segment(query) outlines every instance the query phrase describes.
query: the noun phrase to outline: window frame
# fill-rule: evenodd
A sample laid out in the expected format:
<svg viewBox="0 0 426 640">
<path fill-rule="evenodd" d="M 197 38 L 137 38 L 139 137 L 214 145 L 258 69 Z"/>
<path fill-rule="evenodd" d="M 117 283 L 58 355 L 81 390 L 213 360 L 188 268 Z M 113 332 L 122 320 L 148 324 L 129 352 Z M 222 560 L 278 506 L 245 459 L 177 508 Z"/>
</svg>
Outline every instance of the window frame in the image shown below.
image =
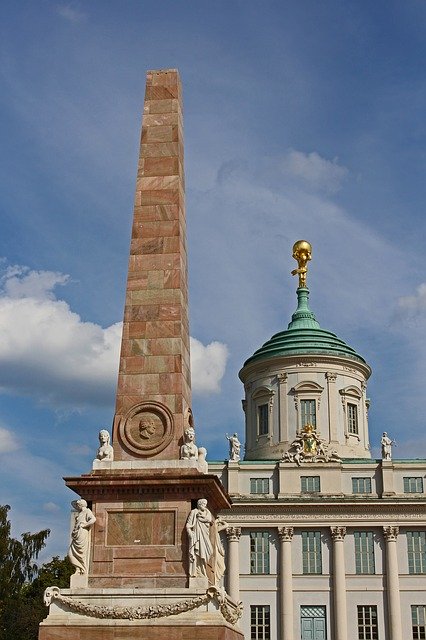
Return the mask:
<svg viewBox="0 0 426 640">
<path fill-rule="evenodd" d="M 359 430 L 358 409 L 358 405 L 351 402 L 347 402 L 347 429 L 349 434 L 354 435 L 359 435 Z"/>
<path fill-rule="evenodd" d="M 321 480 L 319 475 L 311 475 L 307 476 L 300 476 L 301 484 L 301 493 L 306 494 L 316 493 L 320 493 L 321 489 Z"/>
<path fill-rule="evenodd" d="M 379 640 L 378 625 L 378 616 L 377 605 L 357 605 L 357 618 L 358 636 L 358 640 Z"/>
<path fill-rule="evenodd" d="M 321 531 L 301 531 L 302 543 L 302 571 L 303 575 L 322 575 L 322 550 Z"/>
<path fill-rule="evenodd" d="M 426 573 L 426 531 L 406 531 L 407 546 L 408 568 L 408 573 L 411 575 L 421 575 Z"/>
<path fill-rule="evenodd" d="M 270 605 L 250 605 L 250 640 L 271 640 L 271 626 Z"/>
<path fill-rule="evenodd" d="M 426 605 L 411 605 L 412 636 L 413 640 L 426 640 Z M 421 616 L 418 615 L 420 610 L 422 609 Z"/>
<path fill-rule="evenodd" d="M 315 381 L 301 381 L 291 389 L 291 394 L 293 395 L 297 414 L 297 432 L 301 433 L 305 425 L 303 424 L 302 415 L 302 401 L 313 401 L 315 409 L 315 423 L 313 425 L 318 434 L 320 431 L 320 409 L 321 399 L 324 388 Z"/>
<path fill-rule="evenodd" d="M 250 477 L 250 495 L 266 495 L 270 493 L 270 478 L 260 477 Z M 262 490 L 258 490 L 259 486 Z"/>
<path fill-rule="evenodd" d="M 270 535 L 268 531 L 250 531 L 250 575 L 270 575 Z"/>
<path fill-rule="evenodd" d="M 355 575 L 375 575 L 375 560 L 374 537 L 374 532 L 370 531 L 354 531 L 354 541 L 355 563 Z"/>
<path fill-rule="evenodd" d="M 358 477 L 354 476 L 356 477 L 352 477 L 352 493 L 355 494 L 363 494 L 363 495 L 372 493 L 372 477 Z M 361 491 L 359 485 L 357 489 L 354 485 L 364 483 L 364 489 L 368 490 Z M 367 487 L 365 486 L 367 483 Z"/>
<path fill-rule="evenodd" d="M 404 493 L 423 493 L 424 489 L 423 476 L 409 476 L 407 477 L 403 477 L 403 487 Z"/>
</svg>

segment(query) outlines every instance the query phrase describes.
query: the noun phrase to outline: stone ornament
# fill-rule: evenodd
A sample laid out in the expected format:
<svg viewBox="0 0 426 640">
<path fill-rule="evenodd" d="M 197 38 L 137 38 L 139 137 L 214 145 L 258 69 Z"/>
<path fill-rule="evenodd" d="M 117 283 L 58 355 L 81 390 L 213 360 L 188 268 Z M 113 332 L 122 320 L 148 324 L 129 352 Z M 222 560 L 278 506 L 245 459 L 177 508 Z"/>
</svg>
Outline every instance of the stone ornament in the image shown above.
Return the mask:
<svg viewBox="0 0 426 640">
<path fill-rule="evenodd" d="M 204 595 L 167 605 L 152 605 L 145 607 L 106 606 L 89 604 L 61 594 L 59 587 L 51 586 L 44 591 L 44 604 L 48 607 L 54 600 L 64 605 L 72 612 L 100 619 L 117 619 L 130 620 L 160 618 L 187 612 L 205 605 L 211 600 L 216 601 L 225 620 L 234 626 L 242 615 L 243 607 L 241 602 L 234 603 L 223 590 L 215 587 L 209 587 Z"/>
<path fill-rule="evenodd" d="M 174 432 L 173 417 L 169 409 L 165 405 L 152 401 L 138 404 L 132 407 L 130 411 L 121 419 L 118 431 L 119 436 L 124 445 L 134 454 L 141 457 L 148 457 L 156 455 L 167 447 L 170 443 L 173 437 Z"/>
<path fill-rule="evenodd" d="M 395 441 L 390 438 L 389 437 L 387 433 L 388 432 L 383 432 L 382 439 L 381 437 L 382 456 L 382 460 L 385 461 L 390 461 L 392 458 L 392 446 L 395 445 Z"/>
<path fill-rule="evenodd" d="M 228 541 L 231 542 L 238 542 L 240 538 L 241 534 L 241 527 L 229 526 L 226 529 L 226 533 Z"/>
<path fill-rule="evenodd" d="M 287 526 L 285 527 L 278 527 L 278 535 L 281 541 L 286 542 L 291 542 L 293 538 L 294 532 L 294 528 L 292 527 Z"/>
<path fill-rule="evenodd" d="M 397 536 L 399 535 L 399 527 L 397 526 L 387 526 L 383 527 L 383 529 L 384 534 L 385 538 L 388 542 L 395 541 L 397 540 Z"/>
<path fill-rule="evenodd" d="M 114 453 L 113 448 L 110 443 L 110 435 L 108 431 L 104 429 L 99 431 L 98 439 L 99 437 L 99 447 L 96 456 L 96 460 L 105 461 L 113 461 Z"/>
<path fill-rule="evenodd" d="M 232 436 L 228 436 L 226 433 L 226 437 L 229 442 L 229 461 L 236 462 L 240 461 L 241 443 L 236 432 Z"/>
<path fill-rule="evenodd" d="M 75 573 L 82 575 L 87 574 L 88 570 L 89 533 L 91 528 L 97 519 L 92 512 L 87 506 L 87 502 L 83 499 L 72 501 L 72 506 L 77 512 L 73 528 L 71 534 L 71 541 L 68 554 L 71 564 L 76 568 Z"/>
<path fill-rule="evenodd" d="M 344 526 L 335 526 L 330 528 L 332 537 L 334 541 L 343 541 L 346 534 L 346 527 Z"/>
<path fill-rule="evenodd" d="M 217 585 L 223 576 L 225 571 L 225 552 L 220 537 L 220 531 L 228 528 L 228 523 L 219 517 L 215 520 L 207 506 L 207 500 L 203 498 L 198 500 L 196 508 L 192 509 L 187 519 L 186 528 L 189 540 L 189 549 L 188 553 L 189 561 L 189 572 L 190 578 L 206 578 L 208 582 Z"/>
<path fill-rule="evenodd" d="M 299 467 L 302 463 L 311 462 L 321 462 L 342 461 L 336 450 L 331 448 L 329 444 L 323 439 L 319 438 L 313 425 L 307 424 L 302 431 L 291 444 L 289 450 L 283 454 L 282 461 L 287 462 L 295 462 Z"/>
<path fill-rule="evenodd" d="M 197 447 L 195 440 L 195 429 L 191 426 L 185 429 L 183 439 L 184 441 L 180 449 L 180 460 L 193 460 L 197 461 L 204 466 L 207 472 L 207 465 L 206 460 L 207 450 L 203 447 Z"/>
</svg>

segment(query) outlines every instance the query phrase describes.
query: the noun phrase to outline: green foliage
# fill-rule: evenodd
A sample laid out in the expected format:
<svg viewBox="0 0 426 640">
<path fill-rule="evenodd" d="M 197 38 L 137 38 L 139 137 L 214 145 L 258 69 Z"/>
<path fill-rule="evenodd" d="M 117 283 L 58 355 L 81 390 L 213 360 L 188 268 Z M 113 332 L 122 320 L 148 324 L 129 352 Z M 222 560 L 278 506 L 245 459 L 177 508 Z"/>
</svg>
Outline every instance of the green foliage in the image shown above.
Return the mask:
<svg viewBox="0 0 426 640">
<path fill-rule="evenodd" d="M 9 505 L 0 506 L 0 640 L 38 640 L 38 624 L 47 616 L 47 610 L 43 603 L 43 594 L 46 587 L 54 585 L 61 587 L 68 587 L 70 576 L 73 570 L 68 558 L 61 559 L 57 556 L 40 568 L 34 563 L 43 547 L 50 532 L 47 529 L 34 534 L 28 533 L 21 534 L 21 540 L 17 540 L 11 537 L 8 517 Z"/>
</svg>

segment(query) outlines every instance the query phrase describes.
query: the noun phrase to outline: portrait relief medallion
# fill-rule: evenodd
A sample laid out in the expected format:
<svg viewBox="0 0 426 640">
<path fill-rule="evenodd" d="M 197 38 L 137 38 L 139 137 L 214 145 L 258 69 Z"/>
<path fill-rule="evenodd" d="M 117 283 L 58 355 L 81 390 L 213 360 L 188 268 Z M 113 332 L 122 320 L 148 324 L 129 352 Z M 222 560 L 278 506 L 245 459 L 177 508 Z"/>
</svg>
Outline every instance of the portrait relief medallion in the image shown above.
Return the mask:
<svg viewBox="0 0 426 640">
<path fill-rule="evenodd" d="M 173 435 L 173 416 L 169 409 L 163 404 L 152 401 L 152 402 L 141 403 L 135 406 L 122 418 L 119 428 L 119 435 L 124 445 L 133 453 L 141 457 L 148 457 L 153 456 L 162 451 L 171 442 Z"/>
</svg>

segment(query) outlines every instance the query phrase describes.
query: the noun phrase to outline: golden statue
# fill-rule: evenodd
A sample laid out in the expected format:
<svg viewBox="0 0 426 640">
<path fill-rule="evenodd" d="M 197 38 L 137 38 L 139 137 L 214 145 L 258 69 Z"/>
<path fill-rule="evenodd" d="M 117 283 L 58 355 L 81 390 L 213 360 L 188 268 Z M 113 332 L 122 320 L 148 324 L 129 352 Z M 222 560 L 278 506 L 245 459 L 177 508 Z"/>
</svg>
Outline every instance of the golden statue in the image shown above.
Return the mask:
<svg viewBox="0 0 426 640">
<path fill-rule="evenodd" d="M 309 455 L 316 455 L 317 451 L 317 438 L 314 432 L 315 430 L 313 425 L 307 423 L 302 430 L 303 435 L 304 447 L 304 452 Z"/>
<path fill-rule="evenodd" d="M 311 244 L 307 241 L 303 240 L 299 240 L 294 244 L 293 249 L 293 257 L 298 263 L 298 268 L 291 271 L 292 276 L 293 275 L 299 274 L 299 287 L 306 288 L 306 277 L 308 269 L 307 264 L 311 259 L 311 255 L 312 249 Z"/>
</svg>

